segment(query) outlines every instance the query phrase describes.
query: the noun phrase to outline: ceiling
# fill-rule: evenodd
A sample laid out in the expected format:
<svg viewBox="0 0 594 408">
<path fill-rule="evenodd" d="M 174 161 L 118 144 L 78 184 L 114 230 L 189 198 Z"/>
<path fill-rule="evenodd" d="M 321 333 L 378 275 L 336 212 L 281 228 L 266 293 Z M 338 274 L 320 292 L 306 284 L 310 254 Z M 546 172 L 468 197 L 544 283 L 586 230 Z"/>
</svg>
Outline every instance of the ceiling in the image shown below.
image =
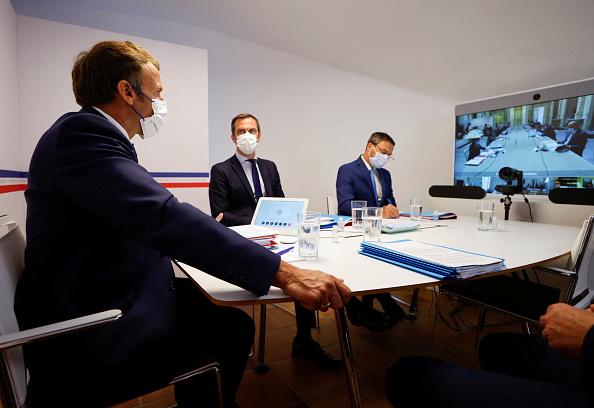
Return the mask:
<svg viewBox="0 0 594 408">
<path fill-rule="evenodd" d="M 279 50 L 334 67 L 389 83 L 399 87 L 457 102 L 463 102 L 594 77 L 594 0 L 277 0 L 51 0 L 11 0 L 17 14 L 52 19 L 43 15 L 55 15 L 57 10 L 95 10 L 162 20 L 197 26 Z"/>
</svg>

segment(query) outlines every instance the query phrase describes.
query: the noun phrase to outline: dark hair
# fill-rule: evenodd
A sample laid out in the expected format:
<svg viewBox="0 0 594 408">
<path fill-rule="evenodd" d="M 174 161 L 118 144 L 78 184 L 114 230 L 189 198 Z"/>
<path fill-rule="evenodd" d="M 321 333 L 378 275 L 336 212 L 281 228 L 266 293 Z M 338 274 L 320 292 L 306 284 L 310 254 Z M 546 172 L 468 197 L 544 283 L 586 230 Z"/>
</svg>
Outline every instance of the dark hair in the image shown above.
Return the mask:
<svg viewBox="0 0 594 408">
<path fill-rule="evenodd" d="M 128 80 L 136 89 L 141 89 L 141 68 L 151 62 L 159 71 L 160 67 L 155 58 L 143 48 L 131 42 L 106 41 L 95 44 L 91 49 L 78 53 L 72 71 L 72 77 L 73 89 L 77 103 L 81 106 L 90 106 L 114 102 L 118 83 L 122 80 Z"/>
<path fill-rule="evenodd" d="M 374 132 L 370 137 L 367 143 L 373 143 L 371 144 L 376 145 L 382 141 L 386 141 L 393 145 L 395 145 L 393 138 L 386 133 L 382 132 Z"/>
<path fill-rule="evenodd" d="M 257 125 L 258 132 L 260 133 L 260 127 L 259 120 L 254 116 L 248 113 L 243 113 L 238 115 L 233 118 L 231 124 L 232 130 L 232 134 L 235 134 L 235 124 L 237 120 L 241 119 L 252 118 L 256 121 Z"/>
</svg>

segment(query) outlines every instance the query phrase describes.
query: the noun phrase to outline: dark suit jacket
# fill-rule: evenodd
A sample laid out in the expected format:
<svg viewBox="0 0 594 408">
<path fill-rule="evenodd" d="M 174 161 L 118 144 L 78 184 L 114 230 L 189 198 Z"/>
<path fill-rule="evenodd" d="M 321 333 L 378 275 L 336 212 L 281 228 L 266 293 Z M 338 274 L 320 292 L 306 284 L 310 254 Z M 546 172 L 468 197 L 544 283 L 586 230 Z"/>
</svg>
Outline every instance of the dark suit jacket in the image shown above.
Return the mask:
<svg viewBox="0 0 594 408">
<path fill-rule="evenodd" d="M 583 129 L 577 129 L 574 133 L 570 140 L 568 145 L 572 151 L 581 156 L 585 148 L 587 143 L 588 135 Z"/>
<path fill-rule="evenodd" d="M 351 200 L 366 200 L 369 207 L 376 205 L 376 195 L 373 189 L 370 173 L 361 157 L 354 161 L 343 165 L 339 168 L 336 183 L 336 187 L 338 206 L 340 215 L 352 215 L 351 208 Z M 384 206 L 389 204 L 388 199 L 396 206 L 396 202 L 393 195 L 391 179 L 389 171 L 385 169 L 379 169 L 380 176 L 383 194 L 382 200 L 379 206 Z"/>
<path fill-rule="evenodd" d="M 541 128 L 541 133 L 542 131 L 543 135 L 548 137 L 553 140 L 556 140 L 556 134 L 552 126 L 546 125 Z"/>
<path fill-rule="evenodd" d="M 240 236 L 189 204 L 180 202 L 166 189 L 157 183 L 145 169 L 139 165 L 133 145 L 126 136 L 93 108 L 83 108 L 80 112 L 64 114 L 41 138 L 31 158 L 26 194 L 27 208 L 25 269 L 17 288 L 15 310 L 21 330 L 113 308 L 123 309 L 124 315 L 118 322 L 26 346 L 25 357 L 33 379 L 43 382 L 52 376 L 76 375 L 96 383 L 97 387 L 106 386 L 112 378 L 124 377 L 127 384 L 148 381 L 137 368 L 149 362 L 166 367 L 168 355 L 165 351 L 176 341 L 171 335 L 178 330 L 179 296 L 172 284 L 174 275 L 169 257 L 183 261 L 212 275 L 260 295 L 267 293 L 280 263 L 280 257 Z"/>
<path fill-rule="evenodd" d="M 216 217 L 220 213 L 224 214 L 221 222 L 225 225 L 230 226 L 250 224 L 257 204 L 250 184 L 244 170 L 236 156 L 232 157 L 223 162 L 214 165 L 211 170 L 211 176 L 209 190 L 209 197 L 212 217 Z M 275 163 L 269 160 L 258 158 L 258 165 L 266 192 L 266 196 L 273 197 L 285 197 L 281 186 L 280 177 Z"/>
</svg>

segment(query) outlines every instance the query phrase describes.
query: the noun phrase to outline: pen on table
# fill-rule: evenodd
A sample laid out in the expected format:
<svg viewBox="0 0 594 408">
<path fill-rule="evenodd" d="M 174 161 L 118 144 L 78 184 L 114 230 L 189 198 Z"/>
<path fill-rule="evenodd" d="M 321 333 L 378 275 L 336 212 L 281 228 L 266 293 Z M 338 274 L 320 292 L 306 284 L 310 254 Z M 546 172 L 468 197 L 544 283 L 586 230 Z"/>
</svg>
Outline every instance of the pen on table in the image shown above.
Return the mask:
<svg viewBox="0 0 594 408">
<path fill-rule="evenodd" d="M 276 253 L 278 256 L 279 254 L 279 256 L 284 254 L 292 250 L 293 249 L 294 249 L 293 245 L 292 247 L 287 248 Z"/>
</svg>

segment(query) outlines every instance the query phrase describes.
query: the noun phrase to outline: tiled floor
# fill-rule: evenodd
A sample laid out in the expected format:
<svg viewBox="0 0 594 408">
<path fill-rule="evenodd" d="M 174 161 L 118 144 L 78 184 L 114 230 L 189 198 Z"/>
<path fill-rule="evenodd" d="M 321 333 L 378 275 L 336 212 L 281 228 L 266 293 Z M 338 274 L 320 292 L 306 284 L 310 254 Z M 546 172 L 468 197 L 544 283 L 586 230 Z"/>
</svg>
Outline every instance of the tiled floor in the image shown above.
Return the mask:
<svg viewBox="0 0 594 408">
<path fill-rule="evenodd" d="M 353 346 L 363 408 L 387 408 L 391 406 L 385 397 L 384 384 L 385 373 L 392 363 L 402 356 L 419 355 L 431 355 L 462 366 L 478 368 L 475 347 L 476 323 L 478 318 L 478 307 L 465 305 L 453 316 L 448 314 L 444 316 L 448 324 L 439 319 L 435 325 L 436 307 L 435 291 L 422 289 L 420 293 L 418 319 L 401 321 L 392 329 L 376 334 L 363 328 L 349 325 Z M 266 374 L 258 374 L 253 371 L 255 357 L 250 358 L 238 396 L 238 402 L 242 408 L 343 408 L 349 406 L 344 370 L 331 371 L 320 369 L 312 362 L 291 358 L 291 343 L 295 333 L 295 319 L 290 313 L 269 304 L 267 314 L 266 359 L 271 368 Z M 333 312 L 320 313 L 320 329 L 312 329 L 312 336 L 323 345 L 326 350 L 336 356 L 340 355 Z M 116 407 L 118 408 L 165 408 L 173 405 L 172 388 L 171 387 Z M 520 323 L 507 316 L 489 312 L 486 317 L 488 326 L 480 335 L 496 331 L 510 331 L 521 332 L 522 328 Z M 451 302 L 443 294 L 440 298 L 442 311 L 448 313 L 458 306 L 459 302 Z M 405 302 L 411 301 L 412 289 L 391 293 Z M 292 302 L 281 305 L 292 310 Z M 252 314 L 252 308 L 246 306 L 245 311 Z"/>
</svg>

